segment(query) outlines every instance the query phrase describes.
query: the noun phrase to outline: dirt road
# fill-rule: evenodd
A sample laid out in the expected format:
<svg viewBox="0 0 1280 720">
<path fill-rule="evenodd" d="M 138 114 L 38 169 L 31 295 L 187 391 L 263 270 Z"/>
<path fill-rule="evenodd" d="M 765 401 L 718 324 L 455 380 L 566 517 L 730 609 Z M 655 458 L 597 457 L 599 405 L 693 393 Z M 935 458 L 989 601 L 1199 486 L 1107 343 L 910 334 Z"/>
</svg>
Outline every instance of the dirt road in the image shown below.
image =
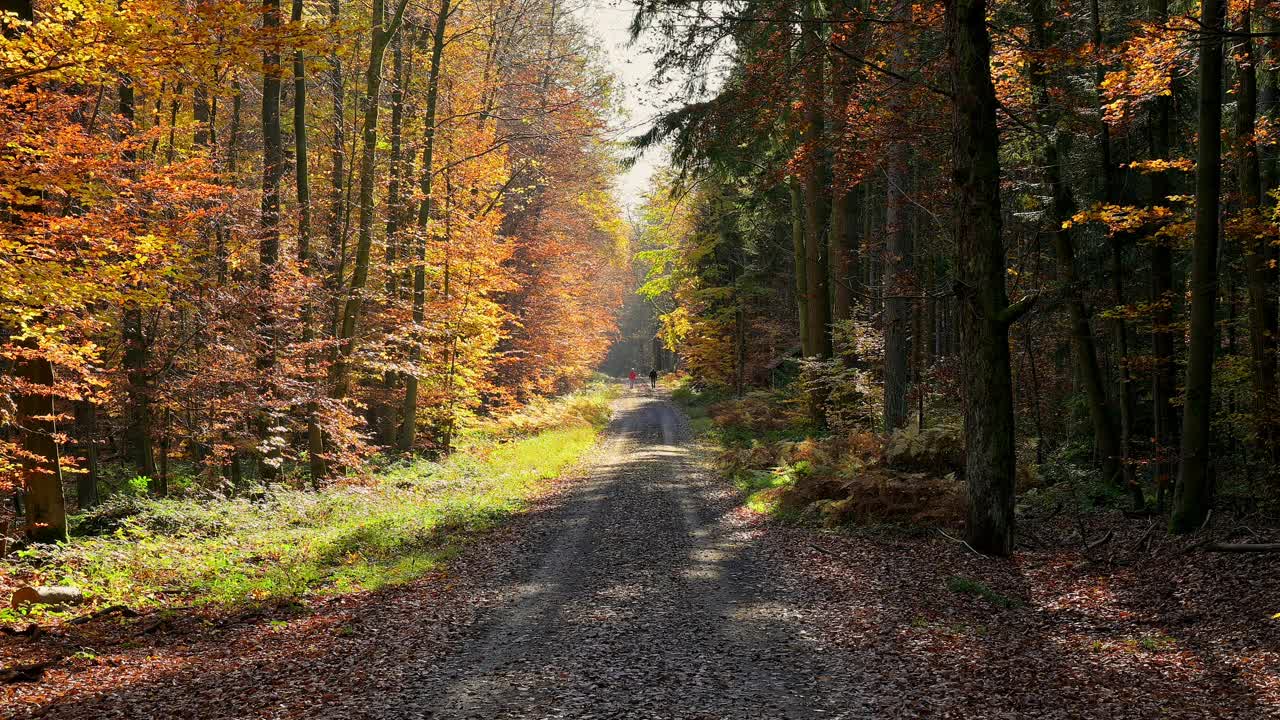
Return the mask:
<svg viewBox="0 0 1280 720">
<path fill-rule="evenodd" d="M 0 718 L 232 720 L 552 720 L 735 720 L 895 718 L 1178 718 L 1280 718 L 1280 625 L 1269 619 L 1280 584 L 1268 557 L 1180 556 L 1177 583 L 1162 563 L 1116 566 L 1070 551 L 1021 552 L 1013 561 L 986 559 L 932 532 L 888 529 L 831 533 L 777 523 L 743 509 L 739 492 L 706 472 L 682 415 L 662 396 L 638 388 L 617 401 L 614 420 L 592 463 L 511 523 L 475 539 L 450 566 L 407 586 L 317 599 L 281 620 L 268 616 L 174 618 L 175 625 L 135 629 L 129 647 L 54 673 L 0 711 Z M 1113 547 L 1136 547 L 1143 526 L 1133 525 Z M 982 586 L 990 597 L 964 590 Z"/>
<path fill-rule="evenodd" d="M 589 477 L 569 489 L 556 508 L 541 517 L 521 560 L 494 579 L 503 596 L 461 652 L 418 673 L 383 706 L 389 718 L 415 707 L 431 718 L 809 718 L 842 716 L 829 706 L 839 702 L 847 711 L 859 688 L 847 686 L 833 694 L 832 665 L 811 636 L 791 619 L 797 615 L 789 588 L 771 580 L 764 565 L 754 559 L 750 528 L 735 519 L 735 498 L 719 483 L 704 479 L 690 459 L 685 419 L 663 398 L 638 389 L 619 401 L 609 436 Z"/>
</svg>

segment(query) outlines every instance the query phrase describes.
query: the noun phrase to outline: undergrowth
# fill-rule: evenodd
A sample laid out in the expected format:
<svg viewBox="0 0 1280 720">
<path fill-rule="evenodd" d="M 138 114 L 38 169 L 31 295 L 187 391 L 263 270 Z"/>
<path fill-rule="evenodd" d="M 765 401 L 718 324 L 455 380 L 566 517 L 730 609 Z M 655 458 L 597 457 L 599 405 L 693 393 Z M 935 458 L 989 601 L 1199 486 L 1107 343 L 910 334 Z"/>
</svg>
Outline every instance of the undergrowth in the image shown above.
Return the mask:
<svg viewBox="0 0 1280 720">
<path fill-rule="evenodd" d="M 61 584 L 79 586 L 93 605 L 123 604 L 136 609 L 159 606 L 280 602 L 312 594 L 369 590 L 414 579 L 439 567 L 459 552 L 469 539 L 518 512 L 552 480 L 579 461 L 608 421 L 611 389 L 600 387 L 553 402 L 544 403 L 467 435 L 456 452 L 439 462 L 420 460 L 388 467 L 369 482 L 339 484 L 315 493 L 275 486 L 252 498 L 156 499 L 126 495 L 113 499 L 76 521 L 80 530 L 100 532 L 55 546 L 35 546 L 18 552 L 16 560 L 0 571 L 28 584 Z M 0 621 L 14 620 L 17 610 L 0 610 Z"/>
<path fill-rule="evenodd" d="M 673 385 L 672 396 L 685 410 L 700 438 L 717 449 L 716 468 L 742 491 L 747 508 L 789 522 L 816 522 L 831 528 L 853 524 L 861 527 L 954 525 L 964 513 L 962 486 L 944 462 L 920 463 L 920 458 L 950 454 L 923 450 L 949 449 L 958 442 L 944 432 L 920 433 L 913 443 L 898 443 L 914 450 L 907 465 L 894 464 L 883 439 L 865 419 L 874 414 L 865 406 L 873 396 L 854 383 L 850 388 L 833 381 L 825 386 L 828 398 L 838 394 L 848 404 L 857 396 L 859 406 L 838 413 L 826 412 L 823 427 L 814 422 L 808 386 L 799 382 L 780 389 L 754 390 L 737 399 L 711 389 L 699 389 L 684 379 Z M 806 373 L 817 375 L 826 366 L 806 369 Z"/>
</svg>

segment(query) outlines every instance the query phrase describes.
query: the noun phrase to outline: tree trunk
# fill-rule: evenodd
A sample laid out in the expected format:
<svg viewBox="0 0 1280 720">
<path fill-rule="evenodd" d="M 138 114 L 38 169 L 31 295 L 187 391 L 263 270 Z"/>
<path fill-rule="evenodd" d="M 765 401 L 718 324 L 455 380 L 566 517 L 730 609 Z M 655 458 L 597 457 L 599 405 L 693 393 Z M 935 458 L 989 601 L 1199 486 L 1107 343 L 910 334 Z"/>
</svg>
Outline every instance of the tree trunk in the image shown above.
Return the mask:
<svg viewBox="0 0 1280 720">
<path fill-rule="evenodd" d="M 389 173 L 384 246 L 385 283 L 386 303 L 395 303 L 400 292 L 399 283 L 400 274 L 396 266 L 399 261 L 401 239 L 400 224 L 402 213 L 401 186 L 404 169 L 402 150 L 402 133 L 404 113 L 404 87 L 406 80 L 403 47 L 405 38 L 401 35 L 394 40 L 391 100 Z M 398 447 L 399 427 L 396 416 L 397 410 L 393 403 L 378 398 L 371 409 L 375 417 L 379 444 L 385 447 Z M 393 370 L 384 372 L 383 387 L 390 393 L 400 384 L 401 374 Z"/>
<path fill-rule="evenodd" d="M 80 400 L 75 402 L 75 421 L 77 428 L 77 441 L 85 453 L 85 468 L 76 478 L 77 507 L 82 512 L 95 506 L 99 501 L 97 490 L 97 482 L 99 475 L 99 445 L 97 415 L 97 406 L 90 400 Z"/>
<path fill-rule="evenodd" d="M 412 317 L 416 326 L 425 320 L 426 245 L 432 208 L 433 170 L 439 83 L 447 22 L 451 9 L 451 0 L 441 0 L 432 37 L 431 55 L 424 122 L 426 135 L 422 157 L 420 191 L 422 195 L 417 214 L 417 231 L 414 235 L 413 304 Z M 415 370 L 405 376 L 405 390 L 397 449 L 403 452 L 412 451 L 416 435 L 418 391 L 419 381 Z M 410 364 L 415 366 L 420 358 L 420 341 L 415 341 L 411 348 Z"/>
<path fill-rule="evenodd" d="M 1173 533 L 1192 533 L 1202 524 L 1210 506 L 1212 490 L 1209 473 L 1210 423 L 1212 412 L 1212 374 L 1216 340 L 1217 264 L 1219 225 L 1219 196 L 1221 185 L 1221 116 L 1223 0 L 1207 0 L 1202 5 L 1199 71 L 1199 142 L 1196 177 L 1196 219 L 1192 258 L 1190 326 L 1179 473 L 1170 528 Z"/>
<path fill-rule="evenodd" d="M 1127 323 L 1121 314 L 1110 320 L 1115 349 L 1118 381 L 1119 417 L 1118 459 L 1119 473 L 1114 479 L 1121 481 L 1130 494 L 1135 510 L 1141 510 L 1145 504 L 1143 490 L 1137 481 L 1132 461 L 1132 446 L 1134 420 L 1136 412 L 1136 398 L 1130 375 Z M 1098 141 L 1102 178 L 1101 202 L 1106 203 L 1119 203 L 1121 199 L 1119 195 L 1118 169 L 1113 161 L 1110 129 L 1105 120 L 1100 120 Z M 1118 311 L 1127 304 L 1123 286 L 1123 247 L 1126 235 L 1109 238 L 1113 299 Z M 1096 53 L 1104 52 L 1099 0 L 1091 0 L 1092 39 Z M 1105 68 L 1098 60 L 1095 64 L 1095 85 L 1101 89 L 1105 78 Z"/>
<path fill-rule="evenodd" d="M 131 303 L 125 307 L 122 316 L 123 361 L 128 387 L 128 415 L 126 433 L 127 445 L 135 473 L 152 479 L 156 472 L 152 434 L 152 418 L 150 394 L 149 353 L 148 339 L 144 335 L 141 310 L 135 304 Z"/>
<path fill-rule="evenodd" d="M 171 425 L 171 412 L 170 408 L 165 408 L 160 430 L 158 472 L 153 492 L 159 497 L 167 497 L 169 488 L 169 456 Z"/>
<path fill-rule="evenodd" d="M 802 0 L 805 21 L 802 31 L 804 57 L 807 61 L 804 70 L 805 94 L 805 125 L 804 136 L 807 158 L 804 174 L 805 263 L 809 336 L 813 355 L 826 358 L 831 355 L 830 306 L 825 238 L 825 212 L 826 198 L 821 147 L 823 142 L 825 95 L 823 37 L 824 30 L 815 13 L 815 0 Z"/>
<path fill-rule="evenodd" d="M 66 511 L 58 446 L 55 439 L 57 431 L 56 422 L 50 418 L 56 413 L 53 391 L 55 381 L 53 364 L 46 359 L 35 355 L 36 350 L 31 347 L 32 355 L 15 361 L 15 374 L 27 387 L 18 400 L 19 423 L 21 428 L 21 447 L 24 453 L 21 463 L 21 474 L 26 500 L 26 534 L 33 542 L 52 542 L 65 541 L 67 537 Z"/>
<path fill-rule="evenodd" d="M 890 432 L 905 425 L 908 413 L 910 330 L 912 301 L 905 296 L 912 294 L 915 284 L 912 280 L 913 249 L 912 225 L 908 216 L 909 148 L 906 142 L 893 142 L 886 151 L 885 166 L 886 170 L 884 272 L 882 277 L 884 347 L 883 371 L 884 391 L 883 420 L 885 432 Z M 891 115 L 896 123 L 906 124 L 907 112 L 898 93 L 894 93 L 889 100 Z M 899 43 L 890 62 L 895 71 L 902 72 L 907 49 Z M 896 21 L 905 22 L 909 19 L 909 6 L 899 2 L 893 11 Z"/>
<path fill-rule="evenodd" d="M 357 346 L 357 335 L 369 273 L 373 236 L 375 188 L 376 183 L 375 168 L 378 124 L 383 63 L 387 47 L 400 28 L 407 0 L 400 0 L 390 20 L 386 19 L 385 0 L 373 0 L 369 63 L 365 75 L 365 89 L 359 181 L 359 196 L 358 235 L 351 282 L 342 312 L 338 335 L 339 352 L 334 365 L 333 397 L 340 399 L 348 394 L 351 370 L 350 365 Z"/>
<path fill-rule="evenodd" d="M 986 29 L 986 0 L 949 0 L 946 21 L 954 93 L 953 128 L 955 219 L 963 381 L 965 389 L 966 476 L 969 500 L 968 541 L 979 552 L 1007 556 L 1013 548 L 1014 515 L 1015 437 L 1008 335 L 1009 327 L 1026 305 L 1008 306 L 1005 284 L 1006 268 L 1001 233 L 999 142 L 996 114 L 997 102 L 990 75 L 990 40 Z"/>
<path fill-rule="evenodd" d="M 1242 37 L 1234 54 L 1238 59 L 1237 125 L 1236 130 L 1239 185 L 1244 233 L 1244 245 L 1248 292 L 1251 362 L 1254 398 L 1254 421 L 1256 425 L 1256 442 L 1263 452 L 1274 459 L 1278 449 L 1276 406 L 1276 360 L 1277 316 L 1273 291 L 1276 281 L 1274 262 L 1274 230 L 1262 215 L 1262 182 L 1259 152 L 1255 137 L 1257 106 L 1257 76 L 1254 43 L 1250 37 Z M 1250 7 L 1246 5 L 1241 17 L 1241 33 L 1251 32 Z"/>
<path fill-rule="evenodd" d="M 832 196 L 829 226 L 829 263 L 831 272 L 832 300 L 831 313 L 833 322 L 850 320 L 852 303 L 851 282 L 851 251 L 853 244 L 853 226 L 851 219 L 855 188 L 849 187 L 847 181 L 832 169 Z M 841 52 L 833 51 L 828 53 L 831 65 L 833 110 L 833 117 L 830 131 L 836 148 L 843 147 L 847 122 L 847 107 L 855 77 L 850 61 Z M 837 2 L 831 11 L 835 23 L 849 22 L 849 18 L 843 11 L 849 6 L 844 2 Z"/>
<path fill-rule="evenodd" d="M 912 301 L 907 296 L 913 292 L 914 284 L 911 280 L 913 251 L 910 222 L 908 218 L 906 188 L 908 181 L 908 147 L 903 143 L 895 143 L 888 150 L 885 163 L 887 174 L 885 210 L 885 234 L 883 287 L 884 305 L 884 402 L 883 413 L 884 431 L 890 432 L 905 425 L 908 413 L 910 329 Z"/>
<path fill-rule="evenodd" d="M 331 151 L 330 199 L 327 231 L 330 260 L 337 259 L 345 245 L 345 234 L 346 200 L 344 178 L 346 174 L 345 90 L 341 56 L 336 51 L 329 56 L 329 76 L 334 124 Z M 330 0 L 330 25 L 336 25 L 341 21 L 339 0 Z M 329 291 L 334 295 L 335 303 L 342 279 L 337 271 L 330 273 Z M 334 309 L 335 320 L 333 326 L 336 330 L 338 310 Z"/>
<path fill-rule="evenodd" d="M 399 273 L 395 271 L 400 243 L 400 221 L 402 216 L 401 179 L 403 174 L 402 135 L 404 112 L 404 87 L 406 80 L 402 36 L 396 40 L 393 52 L 393 85 L 391 93 L 390 146 L 385 249 L 386 278 L 385 283 L 388 302 L 397 296 Z"/>
<path fill-rule="evenodd" d="M 307 104 L 308 100 L 305 53 L 300 49 L 295 51 L 293 64 L 294 94 L 293 116 L 295 160 L 295 180 L 298 209 L 298 237 L 297 258 L 303 273 L 313 278 L 318 270 L 316 258 L 311 242 L 312 211 L 309 166 L 309 140 L 307 124 Z M 317 403 L 313 401 L 307 406 L 307 441 L 309 468 L 313 485 L 318 484 L 327 474 L 328 469 L 323 457 L 324 449 L 323 434 L 319 420 Z M 314 304 L 309 297 L 302 301 L 302 341 L 308 342 L 314 339 Z M 304 12 L 304 0 L 292 0 L 291 19 L 296 26 L 302 24 Z M 335 118 L 335 123 L 341 125 L 341 116 Z"/>
<path fill-rule="evenodd" d="M 197 83 L 193 90 L 193 119 L 195 123 L 195 128 L 193 134 L 193 145 L 206 150 L 210 147 L 213 133 L 212 116 L 212 106 L 206 87 L 201 83 Z"/>
<path fill-rule="evenodd" d="M 263 137 L 263 161 L 258 280 L 260 299 L 258 324 L 259 344 L 257 366 L 262 378 L 258 424 L 262 443 L 267 447 L 260 461 L 260 473 L 263 479 L 273 479 L 278 472 L 279 452 L 275 429 L 272 374 L 276 350 L 274 307 L 271 296 L 280 249 L 280 180 L 283 169 L 283 147 L 280 118 L 281 58 L 278 48 L 271 44 L 263 52 L 263 92 L 261 118 Z M 263 0 L 263 27 L 269 31 L 281 25 L 280 0 Z"/>
<path fill-rule="evenodd" d="M 151 422 L 147 340 L 144 336 L 141 310 L 135 303 L 126 303 L 122 313 L 121 328 L 123 349 L 122 363 L 127 379 L 126 440 L 126 446 L 136 474 L 152 478 L 155 473 L 154 457 L 151 435 Z M 135 117 L 135 94 L 131 78 L 124 77 L 118 89 L 118 113 L 125 121 L 131 133 Z M 136 150 L 124 150 L 124 159 L 128 162 L 136 161 Z"/>
<path fill-rule="evenodd" d="M 793 177 L 788 183 L 790 204 L 796 300 L 798 309 L 800 339 L 802 356 L 809 357 L 815 353 L 808 330 L 809 324 L 807 281 L 806 274 L 803 193 L 800 183 Z"/>
<path fill-rule="evenodd" d="M 1178 419 L 1173 400 L 1177 393 L 1177 376 L 1174 356 L 1173 309 L 1175 298 L 1173 283 L 1173 257 L 1168 238 L 1153 238 L 1151 256 L 1151 298 L 1154 309 L 1152 320 L 1152 342 L 1153 366 L 1152 395 L 1156 460 L 1155 468 L 1158 510 L 1163 512 L 1166 495 L 1170 489 L 1174 470 L 1172 456 L 1177 443 Z M 1150 154 L 1153 159 L 1169 159 L 1171 144 L 1171 98 L 1163 95 L 1154 99 L 1150 119 Z M 1168 172 L 1150 174 L 1151 201 L 1152 206 L 1166 206 L 1171 189 Z M 1168 19 L 1168 0 L 1151 0 L 1150 21 L 1163 24 Z"/>
</svg>

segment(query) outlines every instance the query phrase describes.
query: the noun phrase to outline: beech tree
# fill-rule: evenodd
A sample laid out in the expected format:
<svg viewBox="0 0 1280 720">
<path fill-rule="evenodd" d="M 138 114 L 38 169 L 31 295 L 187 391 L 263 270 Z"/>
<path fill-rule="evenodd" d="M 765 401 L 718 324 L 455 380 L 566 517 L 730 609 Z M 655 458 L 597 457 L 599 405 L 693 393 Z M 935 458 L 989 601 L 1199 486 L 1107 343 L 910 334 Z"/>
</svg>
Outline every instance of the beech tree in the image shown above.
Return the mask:
<svg viewBox="0 0 1280 720">
<path fill-rule="evenodd" d="M 503 0 L 430 10 L 401 3 L 369 10 L 330 2 L 323 22 L 297 1 L 286 20 L 279 2 L 187 4 L 178 0 L 135 0 L 48 7 L 0 43 L 0 122 L 11 142 L 0 157 L 0 277 L 9 289 L 0 294 L 0 391 L 13 402 L 0 402 L 0 461 L 5 491 L 21 494 L 33 538 L 63 533 L 60 472 L 78 479 L 67 511 L 88 508 L 107 487 L 98 466 L 124 463 L 158 493 L 175 473 L 213 492 L 238 493 L 267 482 L 322 484 L 360 470 L 374 452 L 439 453 L 476 412 L 505 413 L 523 400 L 580 386 L 608 346 L 625 265 L 618 206 L 601 198 L 610 173 L 608 84 L 592 66 L 560 61 L 560 52 L 585 58 L 590 47 L 561 45 L 526 56 L 515 38 L 544 31 L 549 1 L 518 10 Z M 509 221 L 525 201 L 521 173 L 531 166 L 574 181 L 541 201 L 565 231 L 552 238 Z M 516 245 L 554 273 L 536 279 L 563 309 L 507 326 L 518 309 L 505 296 L 525 270 L 511 260 Z M 500 362 L 499 342 L 521 342 L 545 366 L 548 380 L 528 384 Z M 556 96 L 542 109 L 526 103 L 526 71 L 545 78 Z M 411 380 L 419 385 L 417 412 L 405 412 L 400 390 Z M 559 12 L 554 37 L 579 37 L 574 19 Z M 358 109 L 347 99 L 359 65 L 363 75 Z M 426 206 L 419 223 L 406 222 L 409 202 Z M 390 131 L 377 122 L 388 103 L 394 116 Z M 598 270 L 566 283 L 572 266 Z M 250 120 L 260 83 L 261 122 Z M 396 85 L 382 82 L 388 53 Z M 599 310 L 588 324 L 578 317 L 587 305 Z M 325 140 L 322 153 L 313 152 L 315 131 Z M 433 30 L 400 37 L 405 27 Z M 394 146 L 390 165 L 378 151 Z M 280 114 L 291 99 L 291 122 Z M 283 83 L 291 59 L 293 83 Z"/>
<path fill-rule="evenodd" d="M 1218 249 L 1221 173 L 1222 35 L 1224 24 L 1223 3 L 1218 0 L 1207 0 L 1202 6 L 1200 24 L 1204 29 L 1199 58 L 1198 150 L 1196 177 L 1195 231 L 1192 252 L 1190 326 L 1178 481 L 1170 523 L 1171 530 L 1178 533 L 1192 532 L 1201 525 L 1209 509 L 1212 486 L 1210 471 L 1210 434 L 1213 362 L 1217 335 L 1215 319 L 1218 291 Z"/>
</svg>

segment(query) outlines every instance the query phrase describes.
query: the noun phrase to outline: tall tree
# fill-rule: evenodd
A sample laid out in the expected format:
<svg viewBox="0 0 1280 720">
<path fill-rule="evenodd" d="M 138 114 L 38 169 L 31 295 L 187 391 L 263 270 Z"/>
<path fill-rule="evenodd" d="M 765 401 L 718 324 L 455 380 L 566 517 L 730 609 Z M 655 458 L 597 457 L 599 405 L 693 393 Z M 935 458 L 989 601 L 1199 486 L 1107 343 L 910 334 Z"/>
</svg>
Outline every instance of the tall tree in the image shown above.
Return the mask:
<svg viewBox="0 0 1280 720">
<path fill-rule="evenodd" d="M 852 213 L 856 189 L 849 186 L 847 179 L 833 171 L 829 228 L 829 263 L 831 274 L 832 299 L 831 314 L 834 322 L 846 321 L 851 318 L 852 298 L 851 287 L 853 268 L 854 238 Z M 848 113 L 848 104 L 856 75 L 853 63 L 836 47 L 833 39 L 829 57 L 831 72 L 832 118 L 830 132 L 834 145 L 838 148 L 844 144 Z M 846 0 L 833 3 L 831 14 L 834 24 L 852 22 L 848 9 L 851 4 Z"/>
<path fill-rule="evenodd" d="M 884 168 L 886 180 L 884 266 L 883 285 L 884 307 L 884 393 L 883 424 L 886 432 L 902 427 L 906 422 L 908 412 L 909 360 L 913 301 L 909 298 L 914 284 L 911 277 L 914 252 L 911 220 L 909 216 L 907 191 L 910 180 L 910 152 L 906 140 L 894 139 L 885 152 Z M 890 111 L 896 124 L 907 125 L 907 109 L 901 93 L 892 93 L 889 101 Z M 892 70 L 902 76 L 907 49 L 904 43 L 899 43 L 893 51 Z M 900 1 L 894 8 L 894 22 L 906 23 L 909 18 L 909 5 Z"/>
<path fill-rule="evenodd" d="M 1174 355 L 1174 313 L 1173 256 L 1170 238 L 1157 236 L 1152 239 L 1151 260 L 1152 342 L 1153 367 L 1152 394 L 1154 435 L 1157 457 L 1155 465 L 1158 507 L 1163 512 L 1165 496 L 1170 489 L 1176 465 L 1170 458 L 1177 440 L 1178 418 L 1174 400 L 1177 390 L 1177 376 Z M 1171 157 L 1172 129 L 1172 98 L 1162 93 L 1153 100 L 1148 120 L 1151 159 L 1168 161 Z M 1171 192 L 1169 171 L 1157 171 L 1150 174 L 1150 203 L 1157 207 L 1167 207 Z M 1150 21 L 1163 25 L 1168 19 L 1168 0 L 1151 0 L 1149 9 Z"/>
<path fill-rule="evenodd" d="M 1258 444 L 1274 459 L 1280 450 L 1276 415 L 1276 370 L 1277 315 L 1274 292 L 1276 281 L 1275 228 L 1263 218 L 1262 201 L 1263 190 L 1259 149 L 1255 133 L 1258 97 L 1257 59 L 1253 37 L 1251 2 L 1245 4 L 1240 13 L 1240 38 L 1234 54 L 1238 61 L 1237 74 L 1239 86 L 1237 92 L 1236 155 L 1242 217 L 1241 221 L 1247 277 L 1251 360 L 1254 398 L 1254 419 Z"/>
<path fill-rule="evenodd" d="M 383 64 L 387 48 L 400 29 L 408 0 L 399 0 L 388 19 L 385 0 L 374 0 L 371 19 L 369 60 L 366 68 L 359 179 L 357 243 L 350 284 L 347 288 L 338 331 L 339 353 L 334 364 L 332 396 L 339 399 L 347 396 L 350 382 L 350 365 L 357 346 L 357 334 L 364 305 L 373 243 L 374 207 L 376 178 L 375 171 Z"/>
<path fill-rule="evenodd" d="M 53 363 L 36 353 L 17 361 L 16 376 L 24 383 L 18 406 L 24 456 L 21 461 L 23 485 L 26 496 L 26 535 L 35 542 L 51 542 L 65 540 L 67 535 L 67 517 L 62 482 L 62 473 L 59 448 L 56 439 L 57 432 L 54 393 L 55 378 Z"/>
<path fill-rule="evenodd" d="M 149 367 L 149 341 L 145 334 L 141 308 L 136 301 L 126 301 L 122 313 L 121 326 L 123 350 L 122 363 L 128 382 L 127 388 L 128 400 L 126 442 L 135 472 L 140 476 L 154 477 L 156 470 L 153 447 L 151 415 L 151 397 Z M 132 132 L 136 114 L 136 95 L 132 78 L 124 74 L 118 87 L 118 113 L 123 121 L 126 132 Z M 130 163 L 136 160 L 136 151 L 127 146 L 123 153 L 125 162 Z"/>
<path fill-rule="evenodd" d="M 13 362 L 13 374 L 19 382 L 19 395 L 16 408 L 22 454 L 19 460 L 21 472 L 21 485 L 26 497 L 26 536 L 34 542 L 55 542 L 65 540 L 67 535 L 67 517 L 63 487 L 60 451 L 57 441 L 55 394 L 55 372 L 53 363 L 41 353 L 35 340 L 18 343 L 23 351 Z M 2 8 L 15 14 L 19 20 L 29 22 L 34 19 L 34 5 L 24 0 L 18 0 Z M 34 206 L 29 198 L 30 190 L 24 188 L 0 205 L 0 216 L 6 215 L 12 204 Z M 7 338 L 14 328 L 7 326 L 12 318 L 5 318 L 0 333 Z M 128 99 L 132 101 L 132 86 L 125 83 L 130 89 Z M 6 27 L 6 38 L 11 29 Z"/>
<path fill-rule="evenodd" d="M 415 324 L 421 324 L 425 319 L 426 285 L 426 247 L 431 219 L 439 86 L 447 23 L 451 9 L 451 0 L 441 0 L 431 38 L 430 61 L 424 118 L 425 132 L 419 188 L 421 195 L 417 216 L 417 227 L 412 240 L 413 250 L 413 284 L 412 317 Z M 406 376 L 397 448 L 406 453 L 413 448 L 416 435 L 419 379 L 414 372 Z M 416 363 L 420 356 L 420 345 L 416 341 L 411 348 L 410 363 Z"/>
<path fill-rule="evenodd" d="M 1114 233 L 1110 238 L 1109 247 L 1112 293 L 1116 311 L 1109 322 L 1113 335 L 1115 360 L 1117 367 L 1117 395 L 1119 410 L 1119 473 L 1112 476 L 1113 481 L 1121 482 L 1129 492 L 1135 509 L 1140 510 L 1145 506 L 1145 496 L 1136 478 L 1132 456 L 1136 403 L 1135 386 L 1131 380 L 1128 324 L 1122 311 L 1126 304 L 1124 256 L 1124 248 L 1131 232 Z M 1098 125 L 1098 144 L 1102 178 L 1100 200 L 1108 205 L 1121 202 L 1119 169 L 1113 157 L 1111 130 L 1105 119 L 1105 111 Z M 1095 82 L 1098 89 L 1104 86 L 1105 70 L 1101 59 L 1105 53 L 1100 6 L 1098 0 L 1091 0 L 1092 43 L 1095 54 Z"/>
<path fill-rule="evenodd" d="M 804 144 L 805 162 L 803 179 L 805 246 L 806 299 L 810 351 L 818 357 L 828 357 L 831 353 L 830 311 L 826 247 L 826 188 L 822 147 L 824 139 L 825 75 L 826 45 L 822 40 L 825 30 L 817 12 L 817 0 L 802 0 L 802 29 L 803 77 L 805 92 Z"/>
<path fill-rule="evenodd" d="M 953 177 L 955 197 L 955 222 L 963 384 L 965 389 L 966 478 L 969 498 L 968 543 L 981 552 L 1005 556 L 1013 550 L 1015 457 L 1013 401 L 1009 349 L 1009 327 L 1030 304 L 1030 299 L 1009 306 L 1006 291 L 1005 251 L 1001 235 L 999 132 L 996 119 L 997 102 L 990 74 L 991 44 L 987 29 L 986 0 L 949 0 L 946 9 L 946 33 L 949 47 L 953 100 Z"/>
<path fill-rule="evenodd" d="M 789 214 L 793 256 L 793 281 L 797 304 L 799 335 L 801 343 L 801 354 L 807 357 L 815 354 L 811 335 L 808 329 L 810 325 L 808 284 L 807 277 L 804 202 L 804 190 L 799 180 L 792 178 L 788 180 Z"/>
<path fill-rule="evenodd" d="M 280 182 L 284 167 L 284 159 L 280 112 L 282 69 L 278 38 L 270 38 L 263 54 L 263 94 L 261 112 L 263 151 L 258 285 L 260 294 L 258 367 L 265 381 L 271 377 L 271 368 L 275 366 L 277 348 L 275 310 L 271 297 L 280 252 Z M 260 410 L 259 423 L 262 445 L 267 448 L 261 459 L 260 470 L 261 476 L 268 479 L 275 476 L 279 462 L 279 441 L 275 429 L 272 382 L 266 381 L 263 386 L 263 406 Z M 263 0 L 263 27 L 270 32 L 281 26 L 280 0 Z"/>
<path fill-rule="evenodd" d="M 300 46 L 294 53 L 293 68 L 294 87 L 293 110 L 296 198 L 298 209 L 297 259 L 303 273 L 313 278 L 319 270 L 316 254 L 312 246 L 312 210 L 310 176 L 309 137 L 307 123 L 308 99 L 308 83 L 306 71 L 306 54 Z M 307 445 L 309 468 L 313 484 L 317 483 L 327 475 L 328 470 L 323 457 L 325 451 L 323 433 L 318 416 L 319 410 L 317 402 L 311 401 L 307 408 Z M 314 340 L 314 304 L 311 298 L 303 299 L 301 323 L 303 342 Z M 291 21 L 299 28 L 304 20 L 304 0 L 292 0 Z M 340 115 L 334 119 L 338 125 L 342 122 Z"/>
<path fill-rule="evenodd" d="M 1199 528 L 1208 513 L 1212 489 L 1209 461 L 1211 437 L 1212 375 L 1216 341 L 1217 267 L 1221 178 L 1221 132 L 1224 0 L 1205 0 L 1201 6 L 1198 119 L 1198 150 L 1196 170 L 1195 232 L 1192 253 L 1190 327 L 1188 343 L 1179 474 L 1169 526 L 1173 533 L 1189 533 Z"/>
</svg>

